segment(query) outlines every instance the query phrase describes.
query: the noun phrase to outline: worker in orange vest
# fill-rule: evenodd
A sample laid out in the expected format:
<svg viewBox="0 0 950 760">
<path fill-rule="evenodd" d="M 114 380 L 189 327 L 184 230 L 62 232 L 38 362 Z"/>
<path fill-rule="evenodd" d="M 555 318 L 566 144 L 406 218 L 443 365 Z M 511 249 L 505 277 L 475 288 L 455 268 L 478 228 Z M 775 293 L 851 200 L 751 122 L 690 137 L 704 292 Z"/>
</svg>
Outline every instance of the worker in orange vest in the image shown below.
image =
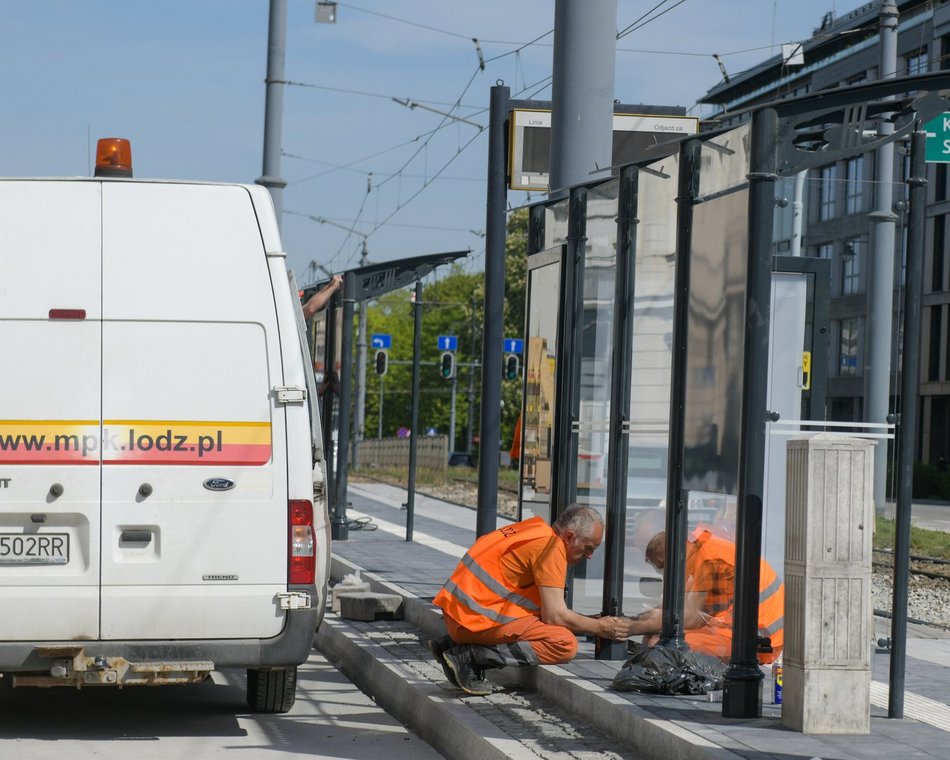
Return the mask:
<svg viewBox="0 0 950 760">
<path fill-rule="evenodd" d="M 574 507 L 565 511 L 552 526 L 539 516 L 503 527 L 479 538 L 467 552 L 433 601 L 441 608 L 448 635 L 430 643 L 430 648 L 450 681 L 468 694 L 483 695 L 491 693 L 491 685 L 483 676 L 488 668 L 569 662 L 576 654 L 578 646 L 576 634 L 588 634 L 619 641 L 626 637 L 626 622 L 616 617 L 590 617 L 569 610 L 564 599 L 567 567 L 591 557 L 602 541 L 605 524 L 596 510 L 586 507 Z"/>
<path fill-rule="evenodd" d="M 684 636 L 691 649 L 726 659 L 731 653 L 735 583 L 735 542 L 715 527 L 700 524 L 688 538 L 685 562 Z M 784 636 L 784 585 L 770 565 L 762 557 L 760 564 L 758 623 L 760 646 L 758 657 L 761 663 L 772 663 L 782 652 Z M 661 627 L 662 613 L 660 608 L 652 608 L 636 618 L 628 619 L 629 636 L 645 634 L 644 643 L 653 644 Z M 645 552 L 645 559 L 660 571 L 664 568 L 666 556 L 666 534 L 661 530 L 649 540 Z"/>
</svg>

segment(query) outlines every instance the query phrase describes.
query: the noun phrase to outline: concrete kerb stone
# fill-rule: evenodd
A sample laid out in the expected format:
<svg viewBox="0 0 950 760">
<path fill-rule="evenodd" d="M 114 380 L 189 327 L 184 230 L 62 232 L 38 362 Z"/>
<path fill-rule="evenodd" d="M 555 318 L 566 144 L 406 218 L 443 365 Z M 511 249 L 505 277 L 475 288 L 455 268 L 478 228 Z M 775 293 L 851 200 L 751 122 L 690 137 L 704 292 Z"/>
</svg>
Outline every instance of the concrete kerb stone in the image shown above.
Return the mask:
<svg viewBox="0 0 950 760">
<path fill-rule="evenodd" d="M 333 613 L 340 613 L 340 601 L 343 595 L 362 592 L 371 592 L 370 584 L 363 582 L 355 584 L 341 582 L 330 588 L 331 603 L 330 608 Z"/>
<path fill-rule="evenodd" d="M 706 727 L 697 725 L 695 731 L 684 721 L 677 722 L 659 718 L 616 694 L 605 690 L 599 685 L 578 677 L 559 667 L 550 665 L 536 668 L 537 691 L 557 706 L 583 719 L 628 746 L 634 748 L 648 756 L 670 760 L 743 760 L 740 756 L 699 735 L 696 730 L 705 731 Z"/>
<path fill-rule="evenodd" d="M 532 690 L 566 711 L 579 717 L 626 745 L 643 753 L 649 757 L 667 760 L 741 760 L 741 756 L 705 738 L 702 734 L 710 735 L 710 727 L 702 725 L 691 726 L 689 722 L 660 719 L 616 694 L 604 690 L 602 686 L 580 678 L 557 666 L 546 665 L 533 668 L 507 668 L 487 672 L 493 682 L 505 686 Z M 357 570 L 374 591 L 402 594 L 404 600 L 403 613 L 405 620 L 433 639 L 445 634 L 441 611 L 402 588 L 360 568 L 335 554 L 332 559 L 331 577 L 340 578 Z M 422 736 L 427 735 L 414 727 Z"/>
<path fill-rule="evenodd" d="M 357 592 L 343 594 L 340 598 L 340 616 L 346 619 L 370 622 L 382 620 L 394 620 L 402 618 L 401 609 L 404 600 L 400 595 L 372 592 Z"/>
<path fill-rule="evenodd" d="M 333 662 L 365 693 L 369 695 L 389 713 L 417 733 L 439 752 L 451 760 L 469 760 L 475 757 L 496 760 L 515 758 L 519 760 L 537 759 L 537 755 L 503 733 L 489 721 L 476 714 L 454 696 L 449 696 L 439 687 L 423 680 L 403 663 L 389 654 L 384 648 L 368 642 L 348 630 L 345 622 L 327 616 L 318 629 L 315 642 L 322 653 Z"/>
</svg>

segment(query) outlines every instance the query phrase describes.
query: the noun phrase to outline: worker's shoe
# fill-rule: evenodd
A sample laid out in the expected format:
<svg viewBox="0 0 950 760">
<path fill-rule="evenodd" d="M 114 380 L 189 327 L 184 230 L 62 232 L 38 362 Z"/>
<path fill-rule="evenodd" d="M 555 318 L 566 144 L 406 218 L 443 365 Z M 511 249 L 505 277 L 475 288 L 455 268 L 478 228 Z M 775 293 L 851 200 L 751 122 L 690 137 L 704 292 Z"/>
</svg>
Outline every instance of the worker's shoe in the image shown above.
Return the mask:
<svg viewBox="0 0 950 760">
<path fill-rule="evenodd" d="M 450 667 L 445 657 L 445 652 L 455 646 L 454 641 L 448 636 L 440 637 L 442 638 L 430 640 L 428 646 L 433 656 L 441 667 L 446 677 L 454 686 L 459 687 L 459 684 L 454 673 Z"/>
<path fill-rule="evenodd" d="M 459 688 L 471 695 L 484 696 L 492 693 L 492 684 L 485 678 L 483 669 L 475 663 L 471 645 L 460 645 L 444 651 L 442 655 L 446 665 L 454 677 L 450 678 Z"/>
<path fill-rule="evenodd" d="M 506 667 L 524 667 L 538 664 L 537 656 L 529 642 L 519 641 L 519 642 L 491 645 L 471 645 L 471 653 L 477 666 L 484 670 Z"/>
</svg>

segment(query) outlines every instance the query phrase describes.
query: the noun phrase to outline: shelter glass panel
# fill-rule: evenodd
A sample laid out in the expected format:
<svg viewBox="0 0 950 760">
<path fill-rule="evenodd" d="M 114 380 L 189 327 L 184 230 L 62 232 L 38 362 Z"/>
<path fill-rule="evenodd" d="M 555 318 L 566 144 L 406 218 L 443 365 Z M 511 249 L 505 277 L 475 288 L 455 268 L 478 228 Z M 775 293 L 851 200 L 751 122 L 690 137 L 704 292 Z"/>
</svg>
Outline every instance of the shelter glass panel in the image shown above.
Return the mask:
<svg viewBox="0 0 950 760">
<path fill-rule="evenodd" d="M 577 502 L 595 507 L 601 514 L 605 515 L 606 479 L 606 465 L 610 442 L 608 437 L 616 266 L 619 180 L 613 179 L 587 189 L 585 262 L 583 277 L 583 308 L 581 318 L 579 413 L 577 422 L 578 454 L 576 465 Z M 603 552 L 597 552 L 584 568 L 576 570 L 573 597 L 574 608 L 581 610 L 600 611 L 603 581 Z"/>
<path fill-rule="evenodd" d="M 747 123 L 703 142 L 700 160 L 700 176 L 699 189 L 701 197 L 706 198 L 745 184 L 750 168 L 751 125 Z"/>
<path fill-rule="evenodd" d="M 687 489 L 691 527 L 698 521 L 718 524 L 727 531 L 734 530 L 734 497 L 737 491 L 748 237 L 748 212 L 749 194 L 746 178 L 750 170 L 747 133 L 715 137 L 715 145 L 703 144 L 702 172 L 699 186 L 719 188 L 720 195 L 694 207 L 690 254 L 690 282 L 686 379 L 683 488 Z M 741 144 L 746 150 L 722 151 L 722 145 L 733 148 Z"/>
<path fill-rule="evenodd" d="M 630 423 L 626 503 L 627 508 L 626 547 L 624 554 L 624 612 L 635 615 L 659 604 L 662 577 L 645 559 L 646 543 L 664 527 L 668 476 L 669 423 L 676 257 L 678 156 L 670 156 L 639 171 L 636 216 L 639 221 L 636 230 L 631 386 L 629 417 Z"/>
<path fill-rule="evenodd" d="M 544 212 L 544 242 L 542 250 L 547 250 L 555 246 L 563 244 L 567 241 L 568 233 L 569 209 L 569 199 L 565 199 L 546 206 Z"/>
<path fill-rule="evenodd" d="M 525 381 L 522 441 L 521 468 L 521 514 L 524 519 L 538 514 L 549 521 L 551 516 L 550 498 L 552 477 L 552 454 L 558 342 L 559 309 L 552 306 L 552 298 L 557 304 L 561 288 L 561 270 L 563 258 L 563 245 L 529 256 L 527 279 L 527 311 L 524 362 Z"/>
</svg>

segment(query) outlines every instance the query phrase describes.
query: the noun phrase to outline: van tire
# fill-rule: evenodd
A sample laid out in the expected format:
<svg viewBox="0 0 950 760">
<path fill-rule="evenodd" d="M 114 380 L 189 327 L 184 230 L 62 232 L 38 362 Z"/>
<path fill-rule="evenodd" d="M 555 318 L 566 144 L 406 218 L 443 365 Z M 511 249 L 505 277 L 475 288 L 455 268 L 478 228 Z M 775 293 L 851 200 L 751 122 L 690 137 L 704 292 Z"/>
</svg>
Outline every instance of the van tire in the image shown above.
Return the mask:
<svg viewBox="0 0 950 760">
<path fill-rule="evenodd" d="M 297 673 L 297 666 L 287 668 L 268 670 L 247 669 L 247 702 L 252 711 L 260 713 L 287 713 L 295 704 Z"/>
</svg>

